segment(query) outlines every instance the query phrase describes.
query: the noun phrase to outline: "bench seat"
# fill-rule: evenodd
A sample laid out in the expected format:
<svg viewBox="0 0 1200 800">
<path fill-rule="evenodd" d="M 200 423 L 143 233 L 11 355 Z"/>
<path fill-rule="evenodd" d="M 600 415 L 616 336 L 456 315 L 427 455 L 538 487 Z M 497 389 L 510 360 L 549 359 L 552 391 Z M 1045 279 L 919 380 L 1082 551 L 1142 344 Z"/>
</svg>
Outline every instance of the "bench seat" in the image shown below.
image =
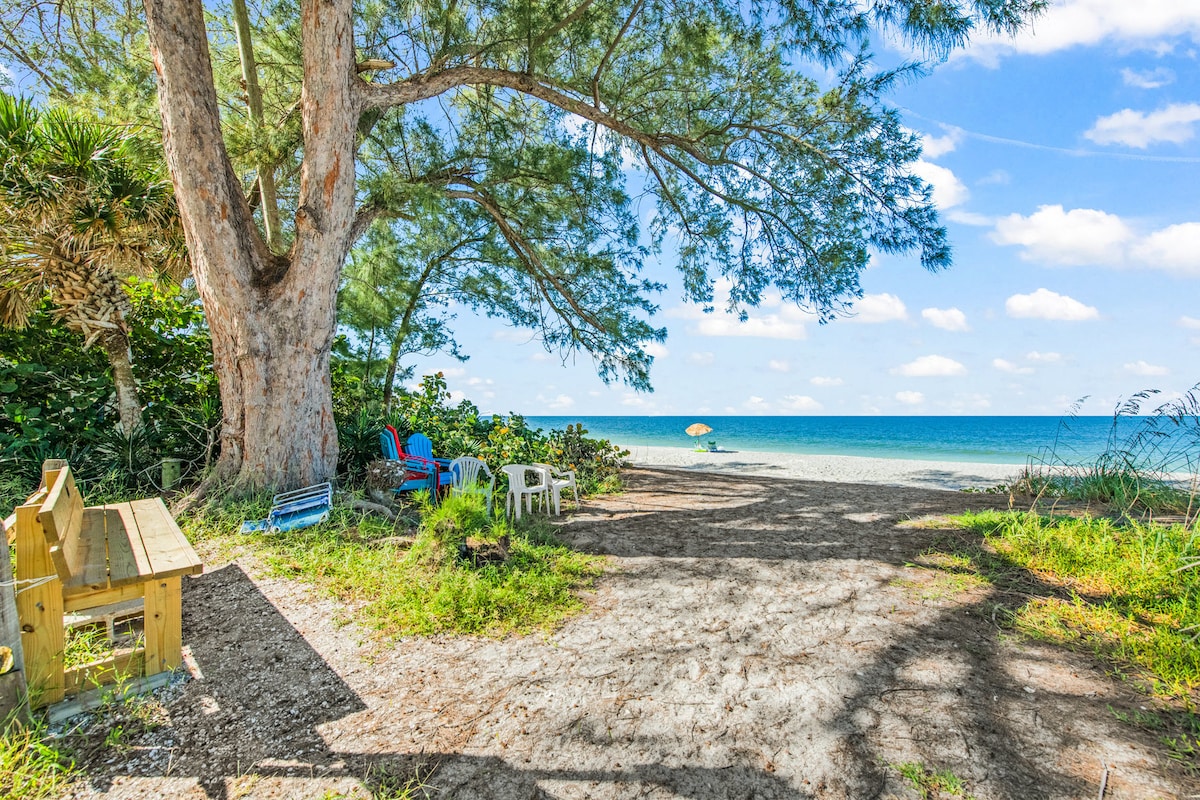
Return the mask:
<svg viewBox="0 0 1200 800">
<path fill-rule="evenodd" d="M 79 533 L 79 555 L 68 576 L 62 576 L 64 596 L 70 597 L 144 582 L 149 580 L 201 573 L 202 563 L 159 498 L 150 498 L 83 509 Z"/>
<path fill-rule="evenodd" d="M 66 462 L 48 462 L 44 465 L 42 487 L 15 511 L 16 578 L 32 585 L 17 596 L 27 679 L 36 691 L 34 706 L 56 702 L 98 680 L 135 667 L 148 676 L 181 664 L 181 576 L 202 573 L 203 564 L 159 497 L 86 508 Z M 128 608 L 135 601 L 142 605 L 144 646 L 102 662 L 64 670 L 65 614 L 100 615 L 116 603 Z"/>
</svg>

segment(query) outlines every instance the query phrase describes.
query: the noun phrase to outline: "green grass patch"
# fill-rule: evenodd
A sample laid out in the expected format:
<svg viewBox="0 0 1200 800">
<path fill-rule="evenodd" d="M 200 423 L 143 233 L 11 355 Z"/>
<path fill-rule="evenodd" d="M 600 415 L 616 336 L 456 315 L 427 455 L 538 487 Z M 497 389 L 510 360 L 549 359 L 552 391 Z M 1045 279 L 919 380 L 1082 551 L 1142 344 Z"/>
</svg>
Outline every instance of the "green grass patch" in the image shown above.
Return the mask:
<svg viewBox="0 0 1200 800">
<path fill-rule="evenodd" d="M 1186 709 L 1158 708 L 1143 707 L 1125 711 L 1108 706 L 1115 718 L 1125 724 L 1152 733 L 1158 737 L 1168 757 L 1182 766 L 1193 775 L 1200 774 L 1200 716 Z"/>
<path fill-rule="evenodd" d="M 1186 698 L 1200 686 L 1200 566 L 1200 531 L 1182 524 L 1166 525 L 1132 522 L 1120 524 L 1105 518 L 1050 517 L 1018 512 L 986 512 L 958 518 L 966 528 L 981 534 L 997 559 L 1031 574 L 1043 588 L 1011 615 L 1012 625 L 1028 635 L 1060 643 L 1086 646 L 1108 661 L 1143 669 L 1159 694 Z"/>
<path fill-rule="evenodd" d="M 74 763 L 47 738 L 43 725 L 24 727 L 9 721 L 5 723 L 0 738 L 0 800 L 32 800 L 54 796 L 75 778 Z"/>
<path fill-rule="evenodd" d="M 452 633 L 491 636 L 547 630 L 584 607 L 580 594 L 603 571 L 604 559 L 570 550 L 552 535 L 550 523 L 539 517 L 527 517 L 518 526 L 485 513 L 481 497 L 467 495 L 446 498 L 437 508 L 424 507 L 417 528 L 408 527 L 414 519 L 393 523 L 337 506 L 327 524 L 275 535 L 230 533 L 242 519 L 266 516 L 262 504 L 229 506 L 189 525 L 188 532 L 207 547 L 233 554 L 243 548 L 254 551 L 273 574 L 307 580 L 352 607 L 355 621 L 384 639 L 440 633 Z M 461 545 L 469 545 L 482 557 L 462 559 Z"/>
<path fill-rule="evenodd" d="M 907 762 L 890 765 L 907 779 L 923 800 L 936 800 L 940 798 L 960 798 L 964 800 L 974 800 L 974 796 L 967 791 L 965 783 L 950 770 L 935 771 L 918 762 Z"/>
<path fill-rule="evenodd" d="M 892 585 L 908 588 L 918 592 L 922 600 L 940 600 L 957 596 L 981 587 L 987 586 L 991 583 L 977 571 L 970 557 L 957 553 L 949 553 L 934 549 L 923 553 L 913 562 L 905 565 L 910 568 L 924 568 L 936 571 L 925 579 L 899 578 L 892 581 Z"/>
</svg>

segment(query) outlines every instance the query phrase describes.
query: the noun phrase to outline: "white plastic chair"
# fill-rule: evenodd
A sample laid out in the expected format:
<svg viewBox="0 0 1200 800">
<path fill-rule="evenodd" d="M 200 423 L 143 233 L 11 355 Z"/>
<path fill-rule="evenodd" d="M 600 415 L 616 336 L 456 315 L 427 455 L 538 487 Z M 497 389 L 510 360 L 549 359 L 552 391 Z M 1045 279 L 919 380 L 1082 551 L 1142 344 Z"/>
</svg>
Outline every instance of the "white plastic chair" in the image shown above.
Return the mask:
<svg viewBox="0 0 1200 800">
<path fill-rule="evenodd" d="M 555 515 L 559 515 L 561 511 L 561 492 L 569 487 L 573 494 L 576 511 L 579 507 L 578 491 L 575 472 L 571 470 L 557 470 L 552 465 L 534 462 L 533 466 L 541 470 L 550 488 L 550 495 Z"/>
<path fill-rule="evenodd" d="M 455 459 L 450 463 L 449 470 L 454 477 L 450 488 L 451 494 L 483 494 L 486 499 L 486 513 L 491 514 L 495 484 L 495 477 L 484 461 L 477 458 L 468 456 Z M 481 473 L 486 476 L 486 481 L 481 477 Z"/>
<path fill-rule="evenodd" d="M 536 495 L 544 506 L 548 505 L 548 496 L 549 488 L 545 473 L 541 470 L 530 465 L 516 464 L 502 466 L 501 470 L 507 475 L 509 488 L 506 497 L 506 506 L 505 513 L 506 519 L 514 507 L 516 519 L 521 519 L 521 503 L 523 498 L 528 511 L 532 514 L 532 502 Z M 530 471 L 540 476 L 541 480 L 536 483 L 526 483 L 527 476 Z"/>
</svg>

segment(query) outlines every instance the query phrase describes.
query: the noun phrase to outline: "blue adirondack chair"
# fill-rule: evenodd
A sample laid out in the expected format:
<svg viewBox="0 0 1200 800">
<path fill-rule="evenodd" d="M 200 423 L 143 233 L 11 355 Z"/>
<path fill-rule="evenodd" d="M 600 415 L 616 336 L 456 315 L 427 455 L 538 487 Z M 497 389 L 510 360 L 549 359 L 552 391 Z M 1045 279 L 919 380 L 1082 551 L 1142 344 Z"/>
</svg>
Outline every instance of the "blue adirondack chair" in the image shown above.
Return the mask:
<svg viewBox="0 0 1200 800">
<path fill-rule="evenodd" d="M 382 454 L 386 460 L 403 462 L 406 476 L 400 486 L 392 488 L 393 493 L 422 490 L 429 491 L 431 496 L 436 499 L 438 486 L 438 469 L 435 462 L 424 459 L 401 452 L 397 445 L 398 438 L 390 426 L 379 434 Z"/>
<path fill-rule="evenodd" d="M 406 453 L 437 464 L 439 469 L 439 484 L 443 486 L 449 486 L 453 484 L 455 475 L 451 470 L 452 460 L 435 458 L 433 454 L 431 441 L 425 434 L 417 432 L 409 436 L 404 449 Z"/>
</svg>

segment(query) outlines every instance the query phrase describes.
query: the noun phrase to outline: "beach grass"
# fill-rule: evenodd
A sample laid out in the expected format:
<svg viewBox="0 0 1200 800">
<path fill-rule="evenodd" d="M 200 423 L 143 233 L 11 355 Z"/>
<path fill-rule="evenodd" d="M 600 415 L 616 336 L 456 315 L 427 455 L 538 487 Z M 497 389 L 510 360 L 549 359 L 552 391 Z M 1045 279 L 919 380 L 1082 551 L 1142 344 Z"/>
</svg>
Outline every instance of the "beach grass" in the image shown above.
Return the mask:
<svg viewBox="0 0 1200 800">
<path fill-rule="evenodd" d="M 47 734 L 43 724 L 30 725 L 18 724 L 11 718 L 0 723 L 3 727 L 0 737 L 0 800 L 34 800 L 56 796 L 75 776 L 74 763 Z"/>
<path fill-rule="evenodd" d="M 1200 530 L 1191 525 L 1115 521 L 1109 518 L 1049 516 L 1022 512 L 983 512 L 958 518 L 966 529 L 982 535 L 991 558 L 977 565 L 995 584 L 1013 586 L 1013 570 L 1022 571 L 1040 586 L 1009 617 L 1014 629 L 1036 638 L 1088 649 L 1109 663 L 1132 670 L 1147 683 L 1154 694 L 1189 701 L 1200 686 Z"/>
<path fill-rule="evenodd" d="M 1156 390 L 1143 390 L 1118 405 L 1113 411 L 1106 450 L 1091 461 L 1079 462 L 1059 446 L 1064 434 L 1068 433 L 1084 400 L 1077 401 L 1061 421 L 1055 441 L 1031 459 L 1021 476 L 1008 487 L 1013 494 L 1033 497 L 1035 502 L 1044 498 L 1063 499 L 1101 505 L 1128 517 L 1150 518 L 1156 515 L 1175 515 L 1191 521 L 1200 510 L 1200 384 L 1180 397 L 1158 405 L 1148 415 L 1142 415 L 1142 408 L 1160 393 Z"/>
<path fill-rule="evenodd" d="M 262 503 L 232 505 L 202 514 L 184 524 L 190 536 L 229 558 L 241 551 L 253 551 L 272 575 L 307 580 L 349 606 L 350 618 L 383 641 L 409 635 L 449 633 L 495 636 L 549 629 L 584 606 L 580 594 L 603 569 L 604 559 L 571 550 L 555 538 L 547 518 L 529 514 L 518 523 L 507 522 L 500 516 L 487 514 L 479 496 L 451 496 L 435 507 L 425 504 L 419 516 L 393 522 L 338 505 L 324 524 L 282 534 L 234 533 L 242 519 L 265 515 Z M 468 544 L 495 553 L 506 551 L 502 558 L 480 560 L 460 557 L 460 546 Z"/>
</svg>

